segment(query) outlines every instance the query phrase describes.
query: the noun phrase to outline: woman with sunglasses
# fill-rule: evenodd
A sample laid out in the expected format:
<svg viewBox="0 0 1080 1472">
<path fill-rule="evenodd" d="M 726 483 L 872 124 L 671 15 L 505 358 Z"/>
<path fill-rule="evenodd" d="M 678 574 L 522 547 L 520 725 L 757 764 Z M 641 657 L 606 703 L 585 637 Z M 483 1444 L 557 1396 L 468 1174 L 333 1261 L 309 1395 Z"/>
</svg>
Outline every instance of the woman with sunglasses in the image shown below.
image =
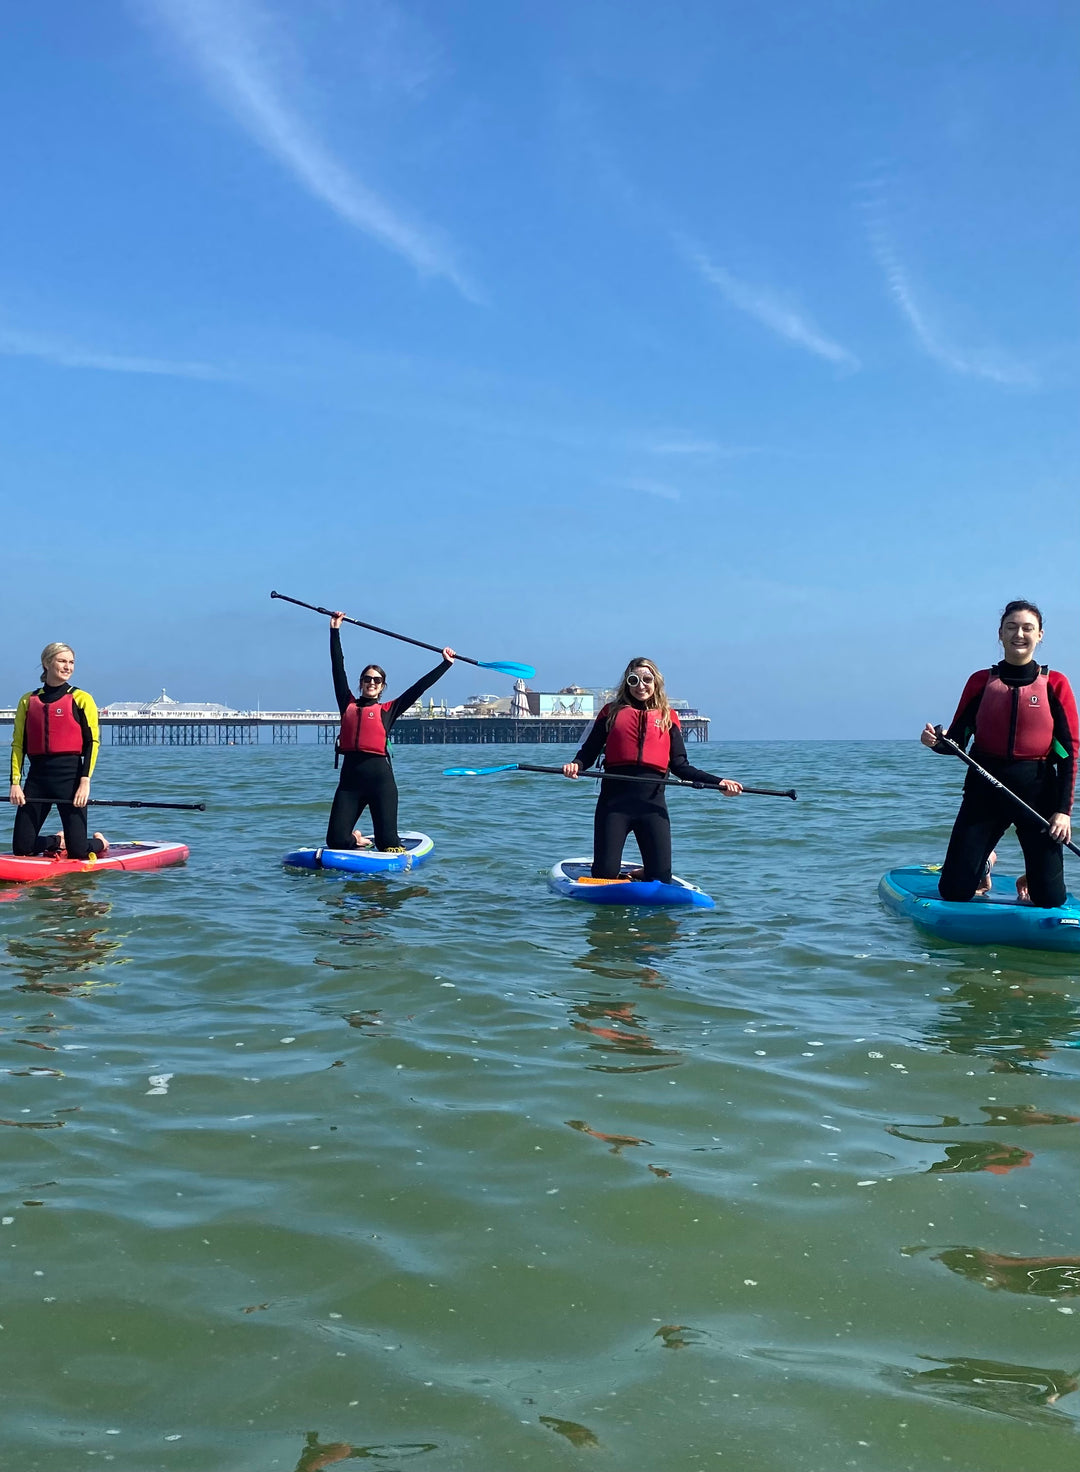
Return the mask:
<svg viewBox="0 0 1080 1472">
<path fill-rule="evenodd" d="M 602 781 L 594 819 L 593 878 L 618 878 L 626 837 L 632 832 L 637 840 L 643 863 L 642 879 L 672 883 L 670 822 L 662 780 L 669 772 L 678 779 L 699 782 L 732 796 L 743 791 L 740 783 L 702 771 L 689 763 L 678 717 L 668 701 L 661 672 L 651 660 L 637 657 L 628 664 L 614 700 L 603 706 L 575 759 L 563 767 L 564 776 L 575 779 L 602 756 L 605 770 L 615 776 L 655 777 L 655 785 L 616 781 Z"/>
<path fill-rule="evenodd" d="M 341 760 L 341 773 L 328 824 L 326 848 L 346 849 L 371 846 L 354 827 L 366 807 L 370 807 L 373 823 L 375 848 L 383 852 L 404 852 L 397 829 L 398 791 L 390 760 L 388 738 L 395 720 L 449 669 L 457 656 L 450 647 L 443 649 L 443 662 L 394 700 L 382 701 L 387 676 L 381 666 L 370 664 L 362 672 L 358 694 L 354 697 L 348 682 L 339 633 L 344 614 L 336 611 L 331 618 L 330 650 L 335 693 L 342 720 L 336 750 Z"/>
</svg>

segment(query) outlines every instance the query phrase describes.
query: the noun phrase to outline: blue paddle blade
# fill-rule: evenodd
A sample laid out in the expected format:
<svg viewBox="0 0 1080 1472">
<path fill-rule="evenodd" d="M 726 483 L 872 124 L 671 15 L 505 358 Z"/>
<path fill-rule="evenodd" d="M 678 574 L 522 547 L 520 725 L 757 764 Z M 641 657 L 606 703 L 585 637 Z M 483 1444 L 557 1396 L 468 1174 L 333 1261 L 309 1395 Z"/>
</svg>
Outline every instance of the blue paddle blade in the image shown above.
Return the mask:
<svg viewBox="0 0 1080 1472">
<path fill-rule="evenodd" d="M 494 766 L 480 769 L 464 768 L 463 767 L 444 769 L 443 775 L 487 775 L 503 771 L 519 769 L 517 763 Z"/>
<path fill-rule="evenodd" d="M 528 680 L 535 678 L 536 672 L 533 666 L 526 664 L 507 661 L 476 661 L 479 667 L 502 673 L 513 678 Z"/>
</svg>

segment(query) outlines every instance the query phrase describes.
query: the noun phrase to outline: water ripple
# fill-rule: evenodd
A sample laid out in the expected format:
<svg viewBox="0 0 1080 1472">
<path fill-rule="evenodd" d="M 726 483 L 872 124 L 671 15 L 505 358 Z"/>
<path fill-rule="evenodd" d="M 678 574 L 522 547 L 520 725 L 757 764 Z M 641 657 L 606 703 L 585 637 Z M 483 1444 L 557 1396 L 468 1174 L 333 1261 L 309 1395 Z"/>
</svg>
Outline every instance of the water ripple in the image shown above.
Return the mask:
<svg viewBox="0 0 1080 1472">
<path fill-rule="evenodd" d="M 1070 1211 L 1079 1154 L 1080 972 L 1070 959 L 932 943 L 880 908 L 874 888 L 883 868 L 941 856 L 960 785 L 957 771 L 908 744 L 773 744 L 706 749 L 701 764 L 765 785 L 798 787 L 798 805 L 672 794 L 677 869 L 716 895 L 716 912 L 675 913 L 577 907 L 546 892 L 547 866 L 590 845 L 593 787 L 525 776 L 443 780 L 446 748 L 398 751 L 403 821 L 437 837 L 436 858 L 417 874 L 366 879 L 282 871 L 283 851 L 319 839 L 335 778 L 325 747 L 105 751 L 101 782 L 167 799 L 208 798 L 206 814 L 140 813 L 115 819 L 114 836 L 185 838 L 193 852 L 185 869 L 79 878 L 4 895 L 0 1031 L 2 1221 L 7 1459 L 27 1472 L 62 1472 L 100 1460 L 133 1472 L 309 1472 L 354 1459 L 447 1472 L 489 1466 L 739 1467 L 744 1472 L 1073 1469 L 1080 1242 Z M 520 760 L 560 761 L 564 750 L 519 748 Z"/>
</svg>

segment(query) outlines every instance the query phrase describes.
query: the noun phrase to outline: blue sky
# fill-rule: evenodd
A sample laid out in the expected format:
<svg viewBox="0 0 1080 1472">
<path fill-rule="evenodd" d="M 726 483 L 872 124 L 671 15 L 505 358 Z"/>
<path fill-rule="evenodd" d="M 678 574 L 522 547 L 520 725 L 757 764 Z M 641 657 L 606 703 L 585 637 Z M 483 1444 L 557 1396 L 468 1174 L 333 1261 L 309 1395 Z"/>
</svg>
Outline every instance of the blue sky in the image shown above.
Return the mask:
<svg viewBox="0 0 1080 1472">
<path fill-rule="evenodd" d="M 611 682 L 634 653 L 657 659 L 672 690 L 713 715 L 715 738 L 915 735 L 925 718 L 947 719 L 967 673 L 993 658 L 996 612 L 1008 597 L 1034 597 L 1047 613 L 1046 659 L 1080 677 L 1077 381 L 1080 373 L 1075 9 L 1064 4 L 717 3 L 409 3 L 382 0 L 60 0 L 13 10 L 6 27 L 0 168 L 0 405 L 8 536 L 0 704 L 33 684 L 39 647 L 57 637 L 77 648 L 79 678 L 102 702 L 156 694 L 270 706 L 330 703 L 324 629 L 315 616 L 268 600 L 271 587 L 479 656 L 532 661 L 540 688 Z M 399 689 L 427 665 L 422 652 L 352 632 L 350 669 L 376 657 Z M 444 683 L 450 698 L 505 685 L 462 669 Z"/>
</svg>

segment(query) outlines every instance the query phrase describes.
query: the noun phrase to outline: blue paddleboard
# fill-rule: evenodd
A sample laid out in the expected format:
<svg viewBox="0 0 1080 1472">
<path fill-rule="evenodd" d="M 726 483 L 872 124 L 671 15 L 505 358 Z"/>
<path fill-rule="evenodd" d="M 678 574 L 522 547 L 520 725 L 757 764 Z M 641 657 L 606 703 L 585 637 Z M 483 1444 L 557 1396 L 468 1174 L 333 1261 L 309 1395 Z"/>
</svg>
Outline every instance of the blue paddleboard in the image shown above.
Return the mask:
<svg viewBox="0 0 1080 1472">
<path fill-rule="evenodd" d="M 549 887 L 562 896 L 591 903 L 608 905 L 691 906 L 707 909 L 715 908 L 715 901 L 699 888 L 675 876 L 670 884 L 653 881 L 634 880 L 624 871 L 617 880 L 598 880 L 591 877 L 591 857 L 560 861 L 550 870 Z"/>
<path fill-rule="evenodd" d="M 888 871 L 879 882 L 878 894 L 887 907 L 913 921 L 920 930 L 949 941 L 977 945 L 1001 945 L 1080 954 L 1080 903 L 1070 894 L 1062 908 L 1050 909 L 1017 903 L 1014 878 L 994 872 L 991 892 L 967 902 L 943 901 L 938 894 L 939 866 L 911 866 Z"/>
<path fill-rule="evenodd" d="M 401 841 L 406 852 L 394 854 L 370 848 L 347 850 L 323 848 L 305 848 L 286 854 L 282 859 L 283 866 L 310 870 L 323 869 L 369 874 L 407 871 L 424 862 L 433 851 L 434 845 L 432 838 L 420 833 L 401 833 Z"/>
</svg>

